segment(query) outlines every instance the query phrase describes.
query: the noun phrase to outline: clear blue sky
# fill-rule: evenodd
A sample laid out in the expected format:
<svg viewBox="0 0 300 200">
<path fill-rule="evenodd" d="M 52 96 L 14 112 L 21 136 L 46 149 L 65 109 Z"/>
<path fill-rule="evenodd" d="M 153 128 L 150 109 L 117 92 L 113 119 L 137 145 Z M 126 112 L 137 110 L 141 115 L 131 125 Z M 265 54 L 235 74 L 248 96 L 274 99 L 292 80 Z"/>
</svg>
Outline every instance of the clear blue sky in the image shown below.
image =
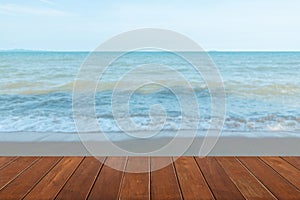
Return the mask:
<svg viewBox="0 0 300 200">
<path fill-rule="evenodd" d="M 139 28 L 149 27 L 170 29 L 186 35 L 197 42 L 206 50 L 300 50 L 300 0 L 253 0 L 249 1 L 233 0 L 214 0 L 182 1 L 169 1 L 165 0 L 157 1 L 123 1 L 119 0 L 113 1 L 82 1 L 34 0 L 0 0 L 0 49 L 14 49 L 57 50 L 92 50 L 105 40 L 121 32 Z"/>
</svg>

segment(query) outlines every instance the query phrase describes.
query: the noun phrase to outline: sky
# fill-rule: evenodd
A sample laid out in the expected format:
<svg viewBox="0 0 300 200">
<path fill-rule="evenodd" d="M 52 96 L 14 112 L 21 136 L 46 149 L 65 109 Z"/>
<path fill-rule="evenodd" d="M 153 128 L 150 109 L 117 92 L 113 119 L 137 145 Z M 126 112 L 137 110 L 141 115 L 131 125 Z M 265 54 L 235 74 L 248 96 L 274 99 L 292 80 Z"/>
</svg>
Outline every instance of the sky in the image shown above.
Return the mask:
<svg viewBox="0 0 300 200">
<path fill-rule="evenodd" d="M 249 1 L 233 0 L 206 0 L 184 1 L 176 0 L 172 1 L 162 0 L 143 1 L 133 0 L 123 1 L 119 0 L 109 1 L 42 0 L 0 0 L 0 50 L 11 49 L 18 49 L 72 51 L 91 51 L 108 39 L 120 33 L 140 28 L 157 28 L 173 30 L 187 36 L 198 43 L 204 50 L 233 51 L 300 51 L 300 0 L 253 0 Z"/>
</svg>

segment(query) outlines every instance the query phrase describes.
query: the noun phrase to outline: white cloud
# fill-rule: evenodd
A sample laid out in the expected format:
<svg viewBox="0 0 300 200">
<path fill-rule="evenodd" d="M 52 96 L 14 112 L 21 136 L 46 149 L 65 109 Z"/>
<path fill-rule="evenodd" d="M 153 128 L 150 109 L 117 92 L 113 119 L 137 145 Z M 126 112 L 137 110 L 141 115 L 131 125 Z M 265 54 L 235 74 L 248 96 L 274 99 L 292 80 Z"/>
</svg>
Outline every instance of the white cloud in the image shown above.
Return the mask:
<svg viewBox="0 0 300 200">
<path fill-rule="evenodd" d="M 51 8 L 36 7 L 28 6 L 13 4 L 0 4 L 0 13 L 4 14 L 23 15 L 28 15 L 47 16 L 69 16 L 72 14 L 70 13 L 59 10 Z"/>
<path fill-rule="evenodd" d="M 48 0 L 39 0 L 40 2 L 51 5 L 55 5 L 56 4 L 52 1 Z"/>
</svg>

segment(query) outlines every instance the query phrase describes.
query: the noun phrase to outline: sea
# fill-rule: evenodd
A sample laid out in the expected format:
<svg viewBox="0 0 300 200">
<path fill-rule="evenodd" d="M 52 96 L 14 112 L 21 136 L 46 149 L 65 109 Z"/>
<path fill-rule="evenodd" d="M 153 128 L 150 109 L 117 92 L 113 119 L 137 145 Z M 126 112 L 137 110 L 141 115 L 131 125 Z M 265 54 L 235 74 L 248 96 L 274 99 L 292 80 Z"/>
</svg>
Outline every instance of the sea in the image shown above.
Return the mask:
<svg viewBox="0 0 300 200">
<path fill-rule="evenodd" d="M 223 81 L 226 98 L 226 111 L 223 132 L 239 132 L 249 137 L 253 133 L 274 133 L 279 132 L 283 135 L 290 132 L 297 134 L 300 130 L 300 52 L 208 52 L 208 56 L 211 58 Z M 73 114 L 73 91 L 79 71 L 85 62 L 90 52 L 30 52 L 0 52 L 0 132 L 10 133 L 17 132 L 29 132 L 76 133 L 76 127 Z M 182 108 L 178 98 L 179 94 L 174 91 L 185 93 L 185 85 L 171 74 L 163 69 L 160 65 L 170 65 L 188 81 L 198 102 L 197 108 L 200 114 L 198 119 L 188 119 L 192 122 L 197 121 L 197 130 L 207 130 L 211 125 L 211 95 L 205 81 L 188 62 L 184 62 L 173 54 L 168 52 L 133 52 L 122 56 L 109 65 L 104 74 L 99 79 L 97 88 L 95 92 L 95 116 L 102 131 L 111 134 L 122 131 L 115 118 L 112 108 L 112 95 L 124 74 L 143 64 L 149 64 L 150 70 L 145 72 L 163 82 L 168 83 L 169 87 L 165 87 L 160 84 L 146 84 L 132 92 L 127 88 L 143 78 L 143 74 L 136 73 L 131 80 L 118 85 L 118 89 L 126 95 L 131 94 L 128 102 L 129 116 L 136 126 L 127 128 L 133 131 L 137 130 L 159 129 L 174 131 L 181 129 L 189 129 L 189 122 L 181 126 L 182 120 Z M 161 112 L 155 112 L 152 105 L 158 105 L 164 109 L 163 124 L 161 122 Z M 89 83 L 82 83 L 84 87 L 89 87 Z M 96 131 L 91 127 L 90 131 Z"/>
</svg>

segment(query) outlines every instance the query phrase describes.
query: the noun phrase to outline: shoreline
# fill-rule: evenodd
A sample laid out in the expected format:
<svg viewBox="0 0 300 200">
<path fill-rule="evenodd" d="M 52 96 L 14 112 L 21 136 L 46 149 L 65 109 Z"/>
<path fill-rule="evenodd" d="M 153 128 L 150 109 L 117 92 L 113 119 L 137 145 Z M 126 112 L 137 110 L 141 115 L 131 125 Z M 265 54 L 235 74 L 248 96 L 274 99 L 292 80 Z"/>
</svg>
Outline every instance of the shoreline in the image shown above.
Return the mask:
<svg viewBox="0 0 300 200">
<path fill-rule="evenodd" d="M 87 141 L 105 141 L 109 140 L 114 142 L 129 141 L 136 138 L 120 132 L 113 131 L 100 133 L 98 132 L 85 132 L 80 134 L 77 132 L 55 132 L 49 131 L 43 132 L 21 131 L 14 132 L 0 132 L 0 142 L 79 142 L 83 139 Z M 230 137 L 253 138 L 300 138 L 300 131 L 236 131 L 232 131 L 224 130 L 220 133 L 219 137 Z M 180 135 L 175 136 L 178 138 L 185 138 L 198 137 L 202 138 L 206 136 L 207 131 L 208 130 L 198 130 L 195 134 L 194 130 L 186 129 L 182 129 Z M 163 138 L 174 138 L 176 131 L 170 130 L 162 130 L 162 131 L 150 138 L 158 139 Z M 133 134 L 143 136 L 151 135 L 152 131 L 135 131 L 131 133 Z M 211 130 L 214 135 L 207 135 L 208 136 L 213 137 L 217 136 L 216 131 L 218 130 Z M 83 137 L 79 138 L 81 134 Z M 144 137 L 146 139 L 149 137 Z"/>
<path fill-rule="evenodd" d="M 299 156 L 300 148 L 300 137 L 291 136 L 285 137 L 253 137 L 231 136 L 221 136 L 220 138 L 212 137 L 199 137 L 194 138 L 193 142 L 183 155 L 175 149 L 172 153 L 158 154 L 153 150 L 162 147 L 170 142 L 173 139 L 169 137 L 164 137 L 152 139 L 136 139 L 120 141 L 114 141 L 113 144 L 115 148 L 112 149 L 112 143 L 107 141 L 84 141 L 90 147 L 97 147 L 97 151 L 93 152 L 95 156 L 137 156 L 138 154 L 132 152 L 136 152 L 140 153 L 154 151 L 149 154 L 139 154 L 139 155 L 144 156 L 205 156 L 198 153 L 204 140 L 217 140 L 216 144 L 207 156 L 284 156 Z M 0 140 L 0 156 L 83 156 L 91 156 L 91 155 L 81 141 L 51 141 L 47 140 L 31 141 L 6 141 Z M 176 138 L 173 140 L 179 144 L 188 143 L 192 138 L 184 138 Z M 125 149 L 130 152 L 124 152 L 120 150 L 120 148 Z"/>
</svg>

